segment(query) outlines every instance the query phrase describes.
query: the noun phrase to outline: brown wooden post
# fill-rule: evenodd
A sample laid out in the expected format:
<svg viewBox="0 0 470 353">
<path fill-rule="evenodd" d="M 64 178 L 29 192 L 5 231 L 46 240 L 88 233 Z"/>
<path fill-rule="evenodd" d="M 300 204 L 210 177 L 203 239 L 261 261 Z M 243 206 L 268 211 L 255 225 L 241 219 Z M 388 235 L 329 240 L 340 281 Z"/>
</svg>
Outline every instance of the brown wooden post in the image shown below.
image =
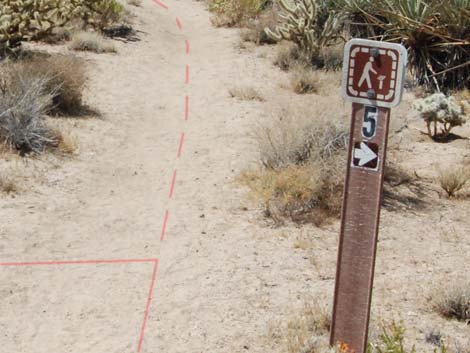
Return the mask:
<svg viewBox="0 0 470 353">
<path fill-rule="evenodd" d="M 381 204 L 390 110 L 389 108 L 372 108 L 377 110 L 377 123 L 375 136 L 367 141 L 367 146 L 378 156 L 363 167 L 358 167 L 360 160 L 361 152 L 355 152 L 361 148 L 359 141 L 363 141 L 363 128 L 366 112 L 366 106 L 354 102 L 349 149 L 349 156 L 344 197 L 335 294 L 335 298 L 331 336 L 331 344 L 345 343 L 353 351 L 357 353 L 364 352 L 367 344 L 369 319 L 379 222 Z"/>
<path fill-rule="evenodd" d="M 378 234 L 390 114 L 390 108 L 399 104 L 402 95 L 403 81 L 408 54 L 402 45 L 358 39 L 354 39 L 346 44 L 343 68 L 343 82 L 342 93 L 345 98 L 353 103 L 348 162 L 343 205 L 332 324 L 330 342 L 332 346 L 341 344 L 346 353 L 364 353 L 367 347 L 368 331 Z"/>
</svg>

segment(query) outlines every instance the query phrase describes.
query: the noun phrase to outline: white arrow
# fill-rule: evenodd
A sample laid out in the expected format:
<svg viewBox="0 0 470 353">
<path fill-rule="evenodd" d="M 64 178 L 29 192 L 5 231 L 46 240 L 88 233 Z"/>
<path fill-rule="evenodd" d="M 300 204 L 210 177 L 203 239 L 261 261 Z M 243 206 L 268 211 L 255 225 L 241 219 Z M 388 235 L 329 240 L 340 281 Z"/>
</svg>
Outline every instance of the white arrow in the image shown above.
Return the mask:
<svg viewBox="0 0 470 353">
<path fill-rule="evenodd" d="M 367 164 L 377 158 L 378 158 L 377 154 L 369 148 L 369 147 L 366 143 L 362 142 L 361 141 L 360 149 L 356 148 L 355 147 L 354 154 L 354 158 L 360 160 L 359 162 L 359 166 L 363 166 Z"/>
</svg>

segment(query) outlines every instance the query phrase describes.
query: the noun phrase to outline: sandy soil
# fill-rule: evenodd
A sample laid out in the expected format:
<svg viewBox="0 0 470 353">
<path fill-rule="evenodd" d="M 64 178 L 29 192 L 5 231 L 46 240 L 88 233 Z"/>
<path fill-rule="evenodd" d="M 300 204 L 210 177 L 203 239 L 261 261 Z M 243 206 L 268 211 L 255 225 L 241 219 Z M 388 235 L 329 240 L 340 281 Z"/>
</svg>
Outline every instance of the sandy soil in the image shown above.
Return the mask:
<svg viewBox="0 0 470 353">
<path fill-rule="evenodd" d="M 168 11 L 147 0 L 142 8 L 136 9 L 139 41 L 119 44 L 117 55 L 86 55 L 91 78 L 86 102 L 102 111 L 101 118 L 64 120 L 81 145 L 75 158 L 49 157 L 26 162 L 15 159 L 2 163 L 22 176 L 23 190 L 15 197 L 0 198 L 0 247 L 2 263 L 13 262 L 159 259 L 158 271 L 141 351 L 146 353 L 263 352 L 281 353 L 286 351 L 282 341 L 283 323 L 311 297 L 329 305 L 332 301 L 339 222 L 322 228 L 286 226 L 274 227 L 264 219 L 256 206 L 246 201 L 245 191 L 236 184 L 235 177 L 256 159 L 256 143 L 252 135 L 253 126 L 269 119 L 269 107 L 287 99 L 306 105 L 314 98 L 347 107 L 339 98 L 337 85 L 329 96 L 296 97 L 282 86 L 287 77 L 271 65 L 272 47 L 240 49 L 238 31 L 213 28 L 201 2 L 171 0 Z M 409 330 L 410 341 L 427 350 L 423 337 L 430 328 L 439 328 L 443 334 L 463 341 L 468 334 L 467 325 L 445 320 L 430 310 L 427 297 L 434 286 L 467 276 L 470 253 L 468 198 L 451 201 L 441 198 L 435 182 L 436 166 L 470 157 L 466 139 L 443 145 L 424 140 L 416 129 L 423 126 L 412 118 L 404 131 L 397 159 L 420 177 L 418 194 L 405 190 L 412 199 L 406 208 L 401 201 L 386 208 L 382 217 L 373 313 L 374 321 L 401 319 Z M 152 276 L 153 263 L 121 263 L 0 266 L 0 344 L 5 352 L 37 353 L 54 352 L 86 353 L 137 352 Z M 228 88 L 246 83 L 260 90 L 267 102 L 241 102 L 229 97 Z M 394 116 L 400 123 L 409 118 L 409 97 Z M 308 237 L 310 246 L 297 248 L 299 237 Z M 167 210 L 168 218 L 164 242 L 159 241 Z M 185 96 L 189 96 L 189 120 L 185 120 Z M 182 132 L 185 136 L 180 159 L 178 153 Z M 185 81 L 186 64 L 190 71 L 189 85 Z M 186 53 L 185 39 L 190 43 L 190 54 Z M 469 128 L 458 131 L 468 137 Z M 67 50 L 58 46 L 47 50 Z"/>
</svg>

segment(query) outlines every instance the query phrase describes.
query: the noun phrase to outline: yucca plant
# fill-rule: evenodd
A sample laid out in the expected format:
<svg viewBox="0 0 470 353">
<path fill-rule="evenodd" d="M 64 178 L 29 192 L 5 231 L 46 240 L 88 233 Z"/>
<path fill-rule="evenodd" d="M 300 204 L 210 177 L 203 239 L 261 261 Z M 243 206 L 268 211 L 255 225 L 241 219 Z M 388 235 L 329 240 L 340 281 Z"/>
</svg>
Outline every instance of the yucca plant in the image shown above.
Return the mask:
<svg viewBox="0 0 470 353">
<path fill-rule="evenodd" d="M 446 1 L 428 0 L 335 0 L 335 5 L 347 12 L 351 21 L 357 26 L 365 26 L 369 30 L 361 33 L 375 39 L 402 43 L 408 48 L 410 56 L 410 68 L 417 83 L 426 85 L 432 88 L 445 91 L 456 88 L 470 86 L 470 63 L 469 59 L 470 49 L 470 0 L 450 0 Z"/>
</svg>

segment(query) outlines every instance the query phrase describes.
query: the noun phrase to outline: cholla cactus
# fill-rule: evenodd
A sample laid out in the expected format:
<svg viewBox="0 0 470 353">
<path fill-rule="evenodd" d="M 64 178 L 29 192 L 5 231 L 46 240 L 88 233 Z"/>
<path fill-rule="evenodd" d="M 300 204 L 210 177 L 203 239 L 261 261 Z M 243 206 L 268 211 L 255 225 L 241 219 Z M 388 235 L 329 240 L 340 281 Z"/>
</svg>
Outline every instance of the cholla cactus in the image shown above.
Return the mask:
<svg viewBox="0 0 470 353">
<path fill-rule="evenodd" d="M 320 49 L 339 37 L 338 32 L 343 18 L 340 14 L 331 13 L 324 24 L 320 24 L 319 21 L 323 14 L 321 12 L 321 6 L 317 0 L 279 0 L 279 4 L 282 10 L 280 16 L 282 23 L 273 31 L 268 28 L 264 29 L 268 36 L 277 41 L 284 39 L 296 43 L 312 57 L 316 57 L 319 53 Z"/>
<path fill-rule="evenodd" d="M 83 19 L 85 23 L 101 28 L 116 20 L 124 10 L 123 6 L 115 0 L 0 0 L 0 48 L 5 46 L 12 48 L 18 46 L 21 41 L 35 39 L 50 35 L 55 28 L 65 26 L 73 19 Z"/>
<path fill-rule="evenodd" d="M 2 0 L 0 4 L 0 46 L 16 47 L 22 40 L 28 40 L 50 34 L 54 28 L 64 26 L 77 12 L 77 0 L 71 0 L 67 1 L 61 0 Z"/>
<path fill-rule="evenodd" d="M 420 115 L 425 121 L 427 125 L 428 133 L 429 137 L 436 137 L 440 134 L 444 138 L 448 136 L 452 128 L 458 126 L 462 126 L 466 121 L 462 108 L 453 97 L 448 97 L 442 93 L 436 93 L 426 98 L 417 100 L 413 105 L 413 108 L 418 111 Z M 443 124 L 442 125 L 440 133 L 438 132 L 437 123 Z M 432 129 L 432 124 L 435 127 Z"/>
</svg>

